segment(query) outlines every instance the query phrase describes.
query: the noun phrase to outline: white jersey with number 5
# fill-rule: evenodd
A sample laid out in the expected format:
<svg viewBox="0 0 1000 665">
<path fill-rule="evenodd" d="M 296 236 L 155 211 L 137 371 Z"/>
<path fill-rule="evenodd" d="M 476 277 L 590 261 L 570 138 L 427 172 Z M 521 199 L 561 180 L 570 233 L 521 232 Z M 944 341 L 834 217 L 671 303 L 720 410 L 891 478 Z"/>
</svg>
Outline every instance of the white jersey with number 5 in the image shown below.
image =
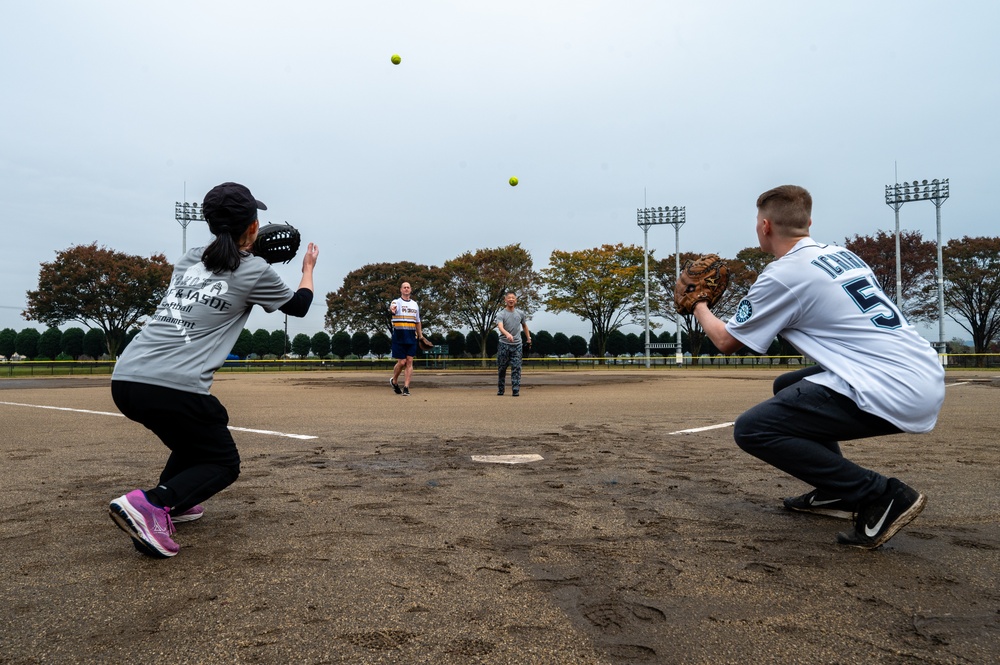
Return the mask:
<svg viewBox="0 0 1000 665">
<path fill-rule="evenodd" d="M 835 245 L 823 245 L 804 237 L 792 250 L 766 267 L 740 304 L 726 328 L 735 338 L 758 353 L 765 353 L 777 334 L 826 371 L 806 378 L 851 398 L 864 411 L 881 417 L 907 432 L 925 432 L 933 429 L 944 398 L 944 371 L 936 352 L 902 316 L 881 288 L 869 266 L 851 251 Z"/>
</svg>

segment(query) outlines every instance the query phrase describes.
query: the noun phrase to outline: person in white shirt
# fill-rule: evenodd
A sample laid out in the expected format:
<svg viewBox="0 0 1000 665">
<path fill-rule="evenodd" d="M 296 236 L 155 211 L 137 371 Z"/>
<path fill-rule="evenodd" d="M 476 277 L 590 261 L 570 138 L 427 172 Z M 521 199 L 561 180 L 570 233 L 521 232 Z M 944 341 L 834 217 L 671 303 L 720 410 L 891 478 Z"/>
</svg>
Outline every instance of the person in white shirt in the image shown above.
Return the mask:
<svg viewBox="0 0 1000 665">
<path fill-rule="evenodd" d="M 400 289 L 400 297 L 390 302 L 389 309 L 392 316 L 393 335 L 391 345 L 391 355 L 396 361 L 389 382 L 395 393 L 405 396 L 410 396 L 410 385 L 413 369 L 413 360 L 418 348 L 418 341 L 422 336 L 422 328 L 418 303 L 411 299 L 412 287 L 408 282 L 402 282 Z M 404 379 L 404 385 L 400 387 L 397 380 L 402 372 Z"/>
<path fill-rule="evenodd" d="M 756 231 L 761 249 L 776 258 L 762 272 L 727 323 L 713 315 L 705 302 L 698 302 L 693 313 L 712 342 L 723 353 L 732 353 L 745 346 L 763 354 L 778 334 L 817 365 L 781 376 L 775 381 L 773 397 L 742 414 L 735 423 L 734 438 L 741 449 L 816 488 L 808 493 L 783 500 L 787 509 L 853 519 L 853 529 L 836 537 L 839 543 L 867 549 L 880 547 L 921 512 L 927 497 L 895 478 L 889 478 L 848 460 L 841 453 L 839 441 L 907 432 L 922 433 L 933 429 L 944 398 L 944 372 L 936 351 L 922 338 L 883 291 L 869 266 L 851 251 L 835 245 L 819 243 L 810 237 L 812 199 L 807 189 L 786 184 L 759 195 Z"/>
</svg>

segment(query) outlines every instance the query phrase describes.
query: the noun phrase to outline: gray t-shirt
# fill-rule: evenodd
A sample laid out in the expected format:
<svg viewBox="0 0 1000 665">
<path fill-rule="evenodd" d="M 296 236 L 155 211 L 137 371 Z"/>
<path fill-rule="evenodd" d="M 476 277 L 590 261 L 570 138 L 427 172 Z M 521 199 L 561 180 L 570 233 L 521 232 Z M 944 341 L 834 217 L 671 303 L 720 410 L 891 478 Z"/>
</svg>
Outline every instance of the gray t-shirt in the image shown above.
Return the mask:
<svg viewBox="0 0 1000 665">
<path fill-rule="evenodd" d="M 499 336 L 500 343 L 517 346 L 522 344 L 522 340 L 521 336 L 522 326 L 526 321 L 526 314 L 522 311 L 516 308 L 511 312 L 505 307 L 496 315 L 496 324 L 502 323 L 504 330 L 512 334 L 514 338 L 514 343 L 509 342 L 503 334 Z"/>
<path fill-rule="evenodd" d="M 225 361 L 237 340 L 254 305 L 260 305 L 266 312 L 273 312 L 290 300 L 294 293 L 263 258 L 247 255 L 235 271 L 214 275 L 200 262 L 204 247 L 189 250 L 175 265 L 168 291 L 147 324 L 126 348 L 115 365 L 112 379 L 151 384 L 189 392 L 209 394 L 215 372 Z"/>
</svg>

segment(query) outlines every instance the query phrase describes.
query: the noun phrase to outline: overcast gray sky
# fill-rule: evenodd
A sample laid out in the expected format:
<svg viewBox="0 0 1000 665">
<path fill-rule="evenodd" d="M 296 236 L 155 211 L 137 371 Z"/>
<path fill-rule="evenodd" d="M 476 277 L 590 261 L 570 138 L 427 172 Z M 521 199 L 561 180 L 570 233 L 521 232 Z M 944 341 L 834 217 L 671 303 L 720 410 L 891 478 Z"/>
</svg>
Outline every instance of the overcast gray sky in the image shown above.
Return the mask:
<svg viewBox="0 0 1000 665">
<path fill-rule="evenodd" d="M 881 2 L 585 0 L 311 2 L 238 0 L 147 2 L 93 0 L 89 2 L 5 2 L 0 17 L 0 84 L 5 102 L 0 134 L 0 198 L 6 218 L 0 256 L 0 328 L 38 326 L 21 318 L 27 291 L 37 288 L 38 266 L 73 245 L 94 243 L 130 254 L 180 256 L 183 230 L 173 217 L 175 201 L 198 201 L 220 181 L 241 181 L 269 206 L 261 221 L 289 221 L 320 246 L 316 304 L 307 319 L 289 319 L 289 335 L 321 331 L 326 293 L 340 288 L 347 272 L 369 263 L 407 260 L 436 265 L 469 250 L 520 243 L 542 269 L 553 250 L 581 250 L 607 243 L 643 243 L 635 209 L 649 205 L 687 206 L 680 250 L 733 255 L 756 242 L 753 227 L 757 194 L 780 183 L 802 184 L 814 193 L 813 236 L 825 242 L 894 228 L 893 212 L 884 202 L 884 186 L 902 180 L 950 178 L 952 196 L 942 208 L 943 239 L 999 234 L 991 192 L 996 181 L 1000 2 Z M 936 239 L 934 205 L 924 201 L 902 207 L 902 227 Z M 531 328 L 589 336 L 589 325 L 570 315 L 537 314 Z M 673 228 L 653 227 L 648 244 L 658 257 L 674 253 Z M 191 224 L 186 235 L 189 249 L 211 239 L 205 224 Z M 256 312 L 248 327 L 279 329 L 284 317 Z M 298 261 L 278 269 L 294 287 L 300 274 Z M 947 336 L 967 336 L 950 322 Z"/>
</svg>

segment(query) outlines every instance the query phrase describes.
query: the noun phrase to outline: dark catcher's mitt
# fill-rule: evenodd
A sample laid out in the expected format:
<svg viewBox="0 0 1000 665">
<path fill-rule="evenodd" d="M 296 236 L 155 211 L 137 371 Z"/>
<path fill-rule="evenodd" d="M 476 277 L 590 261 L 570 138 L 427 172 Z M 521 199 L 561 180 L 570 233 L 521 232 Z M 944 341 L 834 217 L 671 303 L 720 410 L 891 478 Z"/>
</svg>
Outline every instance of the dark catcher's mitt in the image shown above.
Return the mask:
<svg viewBox="0 0 1000 665">
<path fill-rule="evenodd" d="M 429 340 L 425 337 L 421 336 L 417 340 L 418 347 L 423 351 L 427 351 L 433 348 L 434 344 Z"/>
<path fill-rule="evenodd" d="M 710 308 L 716 304 L 723 295 L 728 284 L 729 276 L 729 267 L 717 254 L 706 254 L 695 260 L 686 261 L 677 280 L 675 288 L 675 306 L 678 313 L 689 315 L 693 313 L 695 305 L 698 301 L 705 300 Z"/>
<path fill-rule="evenodd" d="M 269 264 L 280 263 L 286 263 L 294 258 L 300 245 L 301 239 L 298 230 L 286 223 L 278 224 L 270 223 L 259 229 L 257 237 L 251 250 L 253 254 L 262 258 Z"/>
</svg>

